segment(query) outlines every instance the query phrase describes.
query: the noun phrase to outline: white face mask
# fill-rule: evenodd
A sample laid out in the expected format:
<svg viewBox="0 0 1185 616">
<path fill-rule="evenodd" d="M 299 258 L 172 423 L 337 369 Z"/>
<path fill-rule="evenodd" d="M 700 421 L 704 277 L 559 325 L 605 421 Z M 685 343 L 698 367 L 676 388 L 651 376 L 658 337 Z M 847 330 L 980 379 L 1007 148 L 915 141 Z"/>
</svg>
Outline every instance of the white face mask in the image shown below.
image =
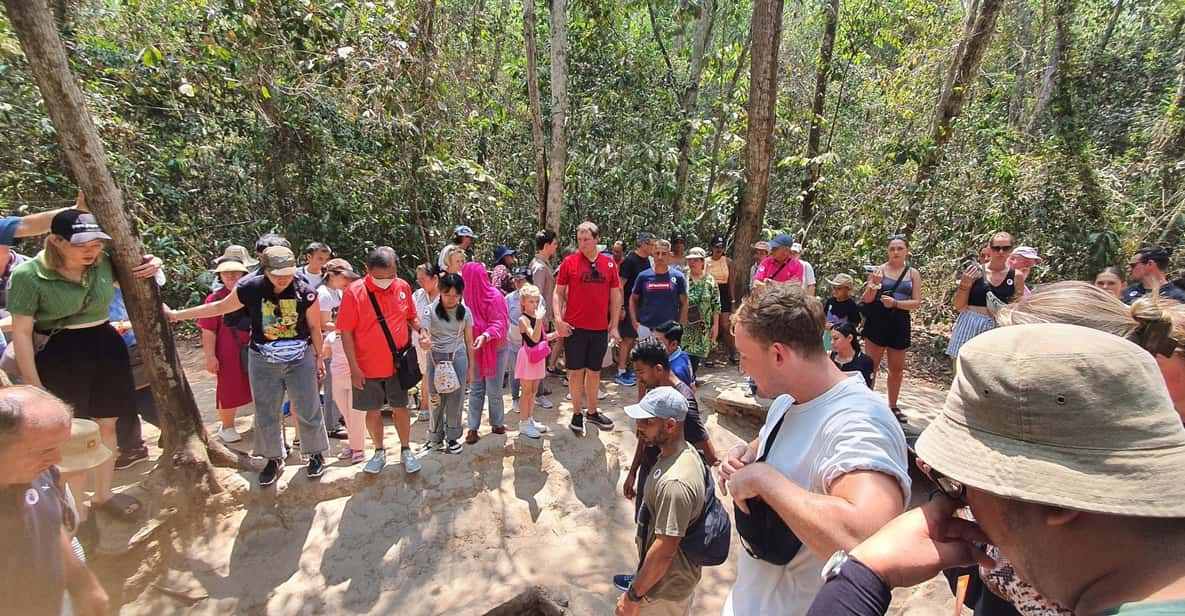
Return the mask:
<svg viewBox="0 0 1185 616">
<path fill-rule="evenodd" d="M 371 282 L 377 287 L 381 289 L 386 289 L 390 287 L 393 283 L 395 279 L 376 279 L 372 277 Z"/>
</svg>

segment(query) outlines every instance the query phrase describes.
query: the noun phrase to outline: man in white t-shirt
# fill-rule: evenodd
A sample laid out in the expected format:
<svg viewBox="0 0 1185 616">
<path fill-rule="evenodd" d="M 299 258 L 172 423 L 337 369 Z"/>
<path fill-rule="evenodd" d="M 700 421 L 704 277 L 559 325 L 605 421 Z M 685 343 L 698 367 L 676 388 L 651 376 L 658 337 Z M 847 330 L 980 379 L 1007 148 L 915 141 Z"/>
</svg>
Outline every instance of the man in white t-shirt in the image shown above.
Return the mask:
<svg viewBox="0 0 1185 616">
<path fill-rule="evenodd" d="M 803 283 L 808 297 L 814 297 L 816 288 L 817 279 L 812 265 L 805 260 L 801 259 L 802 247 L 801 243 L 795 242 L 791 247 L 791 251 L 790 256 L 791 260 L 798 260 L 801 264 L 803 268 Z"/>
<path fill-rule="evenodd" d="M 746 299 L 733 316 L 741 369 L 757 383 L 758 396 L 776 398 L 757 439 L 737 445 L 726 455 L 721 472 L 721 488 L 731 492 L 735 503 L 744 511 L 760 499 L 773 510 L 802 544 L 786 565 L 777 565 L 741 552 L 736 581 L 722 612 L 723 616 L 803 616 L 823 583 L 819 574 L 827 558 L 837 550 L 849 550 L 904 510 L 910 494 L 906 444 L 903 432 L 883 399 L 865 386 L 861 377 L 845 375 L 831 362 L 822 345 L 825 318 L 821 304 L 798 285 L 771 285 Z M 749 545 L 755 542 L 741 534 Z"/>
</svg>

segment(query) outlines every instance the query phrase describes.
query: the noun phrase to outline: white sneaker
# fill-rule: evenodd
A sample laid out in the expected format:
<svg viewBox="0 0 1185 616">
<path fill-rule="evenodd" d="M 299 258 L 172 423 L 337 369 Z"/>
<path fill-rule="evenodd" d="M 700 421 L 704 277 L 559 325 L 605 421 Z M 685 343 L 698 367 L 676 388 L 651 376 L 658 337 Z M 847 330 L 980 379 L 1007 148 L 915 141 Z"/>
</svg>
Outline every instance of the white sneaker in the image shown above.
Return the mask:
<svg viewBox="0 0 1185 616">
<path fill-rule="evenodd" d="M 218 433 L 219 438 L 225 443 L 234 443 L 239 442 L 243 439 L 233 426 L 228 428 L 221 427 L 221 423 Z"/>
<path fill-rule="evenodd" d="M 533 417 L 529 419 L 532 426 L 540 433 L 546 433 L 550 432 L 550 428 L 547 426 L 536 422 Z"/>
<path fill-rule="evenodd" d="M 520 405 L 518 399 L 516 399 L 512 401 L 512 411 L 515 413 L 519 412 Z"/>
<path fill-rule="evenodd" d="M 529 419 L 520 423 L 520 433 L 532 439 L 537 439 L 541 436 L 540 432 L 531 419 Z"/>
</svg>

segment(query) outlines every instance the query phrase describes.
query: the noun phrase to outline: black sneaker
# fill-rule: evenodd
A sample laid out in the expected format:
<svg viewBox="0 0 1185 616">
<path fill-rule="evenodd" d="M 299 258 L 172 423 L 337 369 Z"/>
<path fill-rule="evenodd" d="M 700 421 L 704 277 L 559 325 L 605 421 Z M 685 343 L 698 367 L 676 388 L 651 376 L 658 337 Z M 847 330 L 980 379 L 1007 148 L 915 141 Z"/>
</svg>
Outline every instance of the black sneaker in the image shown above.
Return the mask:
<svg viewBox="0 0 1185 616">
<path fill-rule="evenodd" d="M 114 469 L 119 470 L 128 468 L 137 464 L 148 460 L 149 454 L 147 447 L 141 447 L 132 449 L 125 450 L 121 450 L 119 455 L 115 462 Z"/>
<path fill-rule="evenodd" d="M 586 414 L 586 421 L 590 422 L 598 428 L 602 430 L 612 430 L 614 427 L 614 422 L 609 418 L 604 415 L 604 413 L 599 412 L 595 414 Z"/>
<path fill-rule="evenodd" d="M 566 370 L 560 368 L 557 366 L 551 368 L 547 368 L 547 373 L 553 376 L 566 376 Z"/>
<path fill-rule="evenodd" d="M 613 585 L 619 590 L 623 592 L 628 591 L 636 575 L 626 574 L 613 575 Z"/>
<path fill-rule="evenodd" d="M 463 450 L 463 445 L 457 440 L 448 440 L 445 450 L 446 451 L 451 454 L 460 454 Z"/>
<path fill-rule="evenodd" d="M 306 468 L 307 476 L 310 478 L 319 478 L 325 473 L 325 462 L 322 454 L 318 453 L 310 456 Z"/>
<path fill-rule="evenodd" d="M 283 460 L 279 459 L 269 459 L 259 476 L 259 486 L 264 487 L 274 484 L 280 476 L 284 465 Z"/>
<path fill-rule="evenodd" d="M 585 431 L 584 416 L 582 412 L 574 412 L 570 423 L 569 427 L 575 434 L 583 436 L 586 432 Z"/>
</svg>

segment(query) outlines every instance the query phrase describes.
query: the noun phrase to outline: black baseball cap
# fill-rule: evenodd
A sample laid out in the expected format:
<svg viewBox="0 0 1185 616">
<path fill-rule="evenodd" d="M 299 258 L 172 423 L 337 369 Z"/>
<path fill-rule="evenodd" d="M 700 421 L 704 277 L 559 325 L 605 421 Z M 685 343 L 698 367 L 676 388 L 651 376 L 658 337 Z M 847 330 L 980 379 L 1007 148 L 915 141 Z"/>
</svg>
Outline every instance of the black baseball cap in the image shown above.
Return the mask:
<svg viewBox="0 0 1185 616">
<path fill-rule="evenodd" d="M 679 243 L 686 243 L 686 238 L 684 234 L 680 232 L 677 232 L 672 235 L 671 242 L 672 244 Z"/>
<path fill-rule="evenodd" d="M 713 247 L 719 246 L 723 248 L 726 244 L 725 239 L 722 235 L 716 235 L 711 238 L 709 245 Z"/>
<path fill-rule="evenodd" d="M 51 223 L 51 232 L 75 245 L 83 244 L 95 240 L 108 240 L 112 238 L 102 230 L 93 214 L 74 209 L 67 209 L 55 215 Z"/>
<path fill-rule="evenodd" d="M 525 266 L 515 267 L 512 271 L 512 278 L 517 279 L 528 279 L 531 277 L 529 268 Z"/>
</svg>

